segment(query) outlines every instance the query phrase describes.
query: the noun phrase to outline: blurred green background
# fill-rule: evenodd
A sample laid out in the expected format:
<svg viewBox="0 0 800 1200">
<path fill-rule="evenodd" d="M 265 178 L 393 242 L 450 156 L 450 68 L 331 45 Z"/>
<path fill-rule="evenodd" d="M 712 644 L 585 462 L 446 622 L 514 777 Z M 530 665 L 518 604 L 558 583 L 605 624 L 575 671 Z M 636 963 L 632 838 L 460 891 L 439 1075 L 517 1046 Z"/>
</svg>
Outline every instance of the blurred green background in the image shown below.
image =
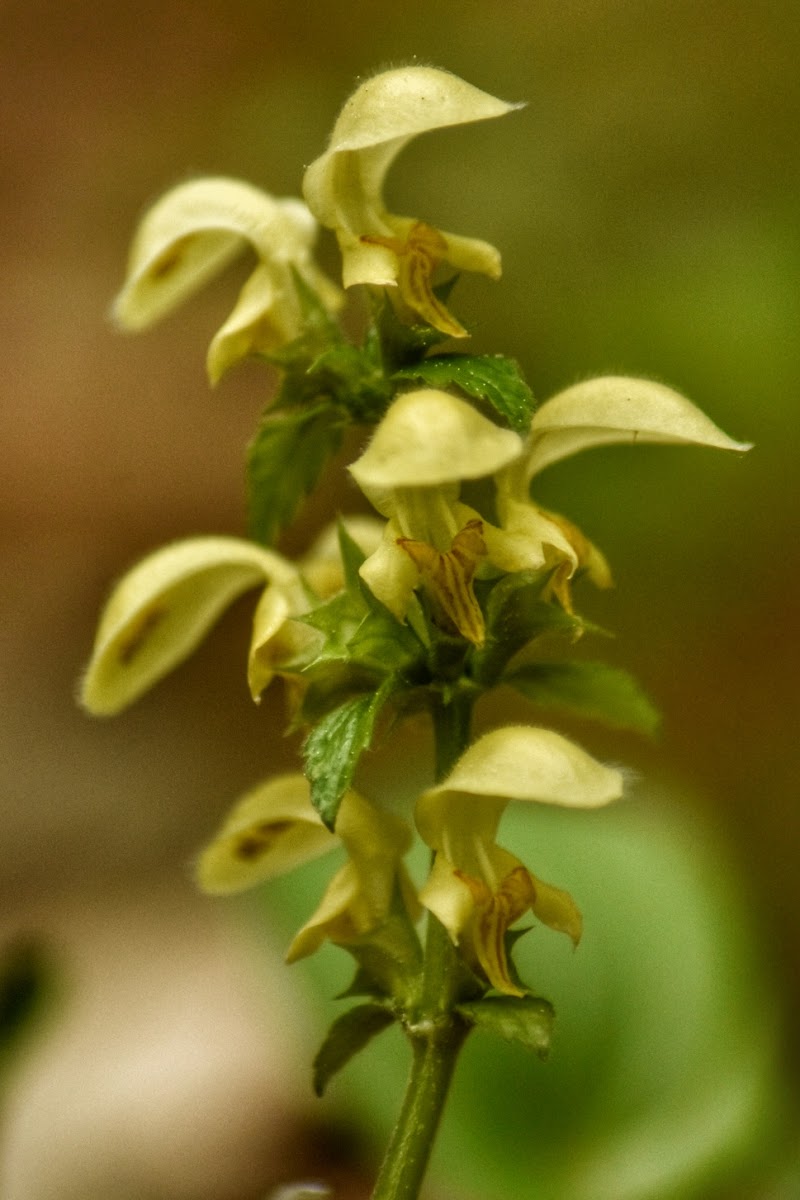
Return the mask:
<svg viewBox="0 0 800 1200">
<path fill-rule="evenodd" d="M 248 604 L 226 619 L 201 654 L 120 722 L 92 724 L 73 708 L 73 691 L 109 581 L 142 553 L 174 536 L 242 530 L 241 452 L 272 381 L 247 365 L 210 394 L 202 369 L 206 344 L 236 295 L 237 273 L 146 338 L 121 339 L 105 321 L 139 212 L 168 185 L 197 173 L 239 175 L 279 195 L 298 193 L 302 167 L 321 151 L 338 108 L 360 76 L 386 64 L 430 61 L 527 108 L 501 121 L 426 136 L 407 149 L 388 182 L 391 207 L 496 244 L 505 258 L 502 283 L 466 278 L 459 286 L 459 316 L 475 324 L 474 348 L 516 356 L 540 398 L 581 377 L 608 371 L 654 376 L 684 391 L 733 437 L 756 443 L 747 457 L 653 447 L 604 449 L 558 466 L 539 480 L 537 498 L 578 522 L 609 556 L 618 586 L 612 593 L 580 597 L 586 613 L 618 636 L 599 652 L 636 673 L 664 711 L 658 744 L 566 725 L 595 753 L 633 766 L 641 800 L 596 830 L 539 823 L 531 836 L 531 869 L 573 887 L 600 933 L 564 965 L 537 933 L 533 963 L 563 1014 L 562 1057 L 546 1067 L 489 1056 L 515 1073 L 514 1138 L 503 1143 L 502 1074 L 483 1089 L 489 1060 L 466 1061 L 443 1169 L 460 1157 L 452 1194 L 528 1193 L 525 1172 L 542 1172 L 545 1200 L 693 1195 L 786 1200 L 800 1193 L 787 1153 L 800 1058 L 794 1015 L 800 995 L 800 821 L 798 817 L 798 502 L 800 10 L 794 0 L 692 4 L 685 0 L 451 0 L 324 3 L 281 0 L 153 0 L 75 5 L 49 0 L 7 0 L 0 8 L 3 403 L 0 811 L 3 823 L 3 936 L 38 934 L 61 955 L 81 1011 L 81 962 L 101 996 L 114 961 L 125 997 L 125 939 L 146 907 L 149 933 L 129 963 L 157 998 L 180 973 L 183 946 L 217 944 L 218 924 L 239 919 L 193 896 L 184 865 L 237 793 L 291 758 L 276 700 L 254 710 L 243 687 Z M 37 1129 L 48 1135 L 63 1197 L 132 1196 L 249 1200 L 307 1155 L 297 1131 L 261 1137 L 246 1178 L 236 1178 L 227 1142 L 208 1193 L 191 1176 L 193 1122 L 176 1137 L 186 1152 L 164 1183 L 141 1184 L 148 1139 L 108 1176 L 84 1174 L 104 1138 L 81 1142 L 49 1087 L 51 1041 L 21 1067 L 10 1119 L 11 1200 L 47 1200 L 48 1175 L 37 1159 Z M 607 1184 L 574 1168 L 575 1145 L 606 1145 L 596 1161 L 645 1162 L 646 1153 L 619 1151 L 632 1128 L 624 1100 L 652 1116 L 650 1160 L 668 1164 L 664 1178 Z M 96 1057 L 127 1054 L 132 1022 L 118 1009 L 105 1041 L 86 1035 Z M 740 1123 L 704 1132 L 694 1117 L 741 1093 Z M 653 1048 L 689 1019 L 697 1033 L 667 1068 Z M 322 504 L 304 512 L 286 548 L 303 546 L 324 517 Z M 370 1104 L 346 1086 L 350 1114 L 378 1108 L 368 1066 L 358 1070 Z M 308 882 L 283 899 L 301 919 L 315 902 Z M 624 1071 L 652 1061 L 647 1105 Z M 287 1103 L 300 1125 L 311 1119 L 300 1079 Z M 606 1079 L 620 1117 L 610 1132 L 600 1119 Z M 59 1075 L 65 1089 L 85 1086 L 81 1055 Z M 668 1166 L 713 1145 L 700 1174 Z M 643 1012 L 636 1058 L 614 1022 L 630 1030 Z M 291 932 L 274 890 L 265 896 L 279 930 Z M 489 1126 L 502 1165 L 479 1156 Z M 226 951 L 210 950 L 208 971 L 223 971 Z M 698 1080 L 711 1081 L 708 1103 L 698 1103 Z M 326 503 L 356 503 L 342 486 Z M 304 1071 L 302 1037 L 291 1070 Z M 324 1120 L 339 1120 L 333 1094 Z M 98 1082 L 97 1111 L 109 1106 Z"/>
</svg>

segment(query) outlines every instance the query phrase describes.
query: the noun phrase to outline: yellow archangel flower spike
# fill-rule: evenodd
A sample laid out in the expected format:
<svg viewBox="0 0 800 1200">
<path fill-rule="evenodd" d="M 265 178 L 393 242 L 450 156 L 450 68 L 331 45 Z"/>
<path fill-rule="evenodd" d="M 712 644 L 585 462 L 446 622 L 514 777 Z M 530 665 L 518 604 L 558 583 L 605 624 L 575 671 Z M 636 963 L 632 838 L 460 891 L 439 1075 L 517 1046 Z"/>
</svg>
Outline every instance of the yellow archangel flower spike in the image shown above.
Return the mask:
<svg viewBox="0 0 800 1200">
<path fill-rule="evenodd" d="M 477 646 L 483 645 L 485 638 L 485 628 L 483 616 L 474 593 L 472 584 L 477 567 L 487 552 L 483 536 L 483 524 L 479 519 L 469 521 L 453 540 L 449 551 L 440 552 L 426 542 L 405 538 L 397 538 L 397 544 L 407 553 L 419 570 L 435 608 L 438 620 Z"/>
</svg>

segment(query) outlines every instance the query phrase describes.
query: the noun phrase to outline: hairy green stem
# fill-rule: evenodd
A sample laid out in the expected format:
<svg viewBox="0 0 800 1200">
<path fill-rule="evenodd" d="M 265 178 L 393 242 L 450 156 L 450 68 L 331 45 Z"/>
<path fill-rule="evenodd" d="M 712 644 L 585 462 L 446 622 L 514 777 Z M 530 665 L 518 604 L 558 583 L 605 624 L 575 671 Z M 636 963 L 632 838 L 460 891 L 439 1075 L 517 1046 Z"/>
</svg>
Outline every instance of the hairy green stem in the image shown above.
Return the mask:
<svg viewBox="0 0 800 1200">
<path fill-rule="evenodd" d="M 422 994 L 417 1011 L 407 1017 L 406 1030 L 412 1045 L 412 1064 L 402 1107 L 385 1155 L 372 1200 L 417 1200 L 437 1133 L 457 1059 L 470 1027 L 454 1010 L 462 975 L 453 945 L 445 928 L 433 915 L 428 914 Z M 437 780 L 444 778 L 469 744 L 472 703 L 465 697 L 457 697 L 449 704 L 443 704 L 434 711 Z"/>
<path fill-rule="evenodd" d="M 474 695 L 469 692 L 457 692 L 448 703 L 441 702 L 433 711 L 435 742 L 435 774 L 437 783 L 442 781 L 449 773 L 457 760 L 467 748 L 470 742 L 472 710 L 474 705 Z"/>
<path fill-rule="evenodd" d="M 440 1121 L 458 1054 L 468 1031 L 465 1023 L 449 1015 L 437 1021 L 423 1020 L 409 1030 L 413 1053 L 412 1066 L 401 1111 L 390 1141 L 372 1200 L 417 1200 Z"/>
</svg>

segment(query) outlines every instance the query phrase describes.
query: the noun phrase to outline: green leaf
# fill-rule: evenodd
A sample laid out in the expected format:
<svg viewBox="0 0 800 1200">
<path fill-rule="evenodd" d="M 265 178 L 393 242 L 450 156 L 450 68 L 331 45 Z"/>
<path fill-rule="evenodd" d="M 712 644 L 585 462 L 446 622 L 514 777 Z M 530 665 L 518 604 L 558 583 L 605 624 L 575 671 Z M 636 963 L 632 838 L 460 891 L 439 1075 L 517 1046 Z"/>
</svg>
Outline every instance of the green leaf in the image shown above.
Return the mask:
<svg viewBox="0 0 800 1200">
<path fill-rule="evenodd" d="M 555 1015 L 552 1005 L 544 999 L 533 997 L 515 997 L 504 996 L 486 998 L 458 1005 L 456 1011 L 476 1028 L 497 1034 L 507 1041 L 516 1043 L 534 1052 L 542 1059 L 546 1058 L 549 1052 Z"/>
<path fill-rule="evenodd" d="M 249 532 L 253 538 L 270 545 L 281 529 L 292 519 L 300 502 L 313 488 L 326 461 L 340 446 L 344 424 L 343 414 L 333 405 L 326 403 L 311 408 L 266 414 L 248 448 L 246 472 L 249 516 Z"/>
<path fill-rule="evenodd" d="M 392 1024 L 395 1018 L 384 1005 L 367 1003 L 352 1008 L 335 1020 L 314 1060 L 313 1067 L 313 1085 L 316 1096 L 322 1096 L 331 1078 L 337 1073 L 377 1035 Z"/>
<path fill-rule="evenodd" d="M 416 614 L 418 602 L 415 596 L 412 600 L 406 621 L 399 620 L 373 592 L 360 576 L 356 575 L 357 585 L 365 607 L 365 619 L 354 635 L 351 645 L 353 657 L 361 661 L 374 661 L 379 665 L 394 670 L 396 666 L 419 658 L 427 643 L 413 619 Z M 342 547 L 343 557 L 346 550 Z"/>
<path fill-rule="evenodd" d="M 541 599 L 542 592 L 549 578 L 549 572 L 526 571 L 505 576 L 494 586 L 485 603 L 486 635 L 484 646 L 472 654 L 472 674 L 477 683 L 489 687 L 498 681 L 505 666 L 515 654 L 534 640 L 549 633 L 575 641 L 584 630 L 584 623 L 574 615 L 566 612 L 557 604 Z"/>
<path fill-rule="evenodd" d="M 472 356 L 468 355 L 449 354 L 425 359 L 411 367 L 407 367 L 396 373 L 395 378 L 416 380 L 437 388 L 457 387 L 469 397 L 486 401 L 504 421 L 516 432 L 523 435 L 527 433 L 536 406 L 533 394 L 524 379 L 517 362 L 501 355 Z"/>
<path fill-rule="evenodd" d="M 371 676 L 385 677 L 387 673 L 406 668 L 423 657 L 423 649 L 417 637 L 409 627 L 400 625 L 388 610 L 378 611 L 366 610 L 359 598 L 351 592 L 343 592 L 297 619 L 325 634 L 325 642 L 304 668 L 307 676 L 323 664 L 334 662 L 350 665 L 356 672 L 365 667 Z"/>
<path fill-rule="evenodd" d="M 358 697 L 343 704 L 323 717 L 307 736 L 303 746 L 306 774 L 311 787 L 311 800 L 326 826 L 333 831 L 339 805 L 344 794 L 351 784 L 360 755 L 371 743 L 377 716 L 389 694 L 393 680 L 390 678 L 372 694 Z"/>
<path fill-rule="evenodd" d="M 344 344 L 344 334 L 337 321 L 314 290 L 298 270 L 292 268 L 293 283 L 296 291 L 303 322 L 302 332 L 296 339 L 264 355 L 267 360 L 285 369 L 291 369 L 303 363 L 308 364 L 319 351 L 321 347 Z"/>
<path fill-rule="evenodd" d="M 541 707 L 557 708 L 578 716 L 601 720 L 613 726 L 632 730 L 650 736 L 656 732 L 660 719 L 658 711 L 630 674 L 621 669 L 596 662 L 575 661 L 571 662 L 546 662 L 524 665 L 506 675 L 504 681 Z"/>
<path fill-rule="evenodd" d="M 356 959 L 356 970 L 353 978 L 348 986 L 337 994 L 336 1000 L 369 997 L 380 1000 L 387 998 L 387 993 L 377 982 L 372 972 L 366 968 Z M 344 944 L 340 947 L 345 950 L 349 949 L 348 945 Z"/>
</svg>

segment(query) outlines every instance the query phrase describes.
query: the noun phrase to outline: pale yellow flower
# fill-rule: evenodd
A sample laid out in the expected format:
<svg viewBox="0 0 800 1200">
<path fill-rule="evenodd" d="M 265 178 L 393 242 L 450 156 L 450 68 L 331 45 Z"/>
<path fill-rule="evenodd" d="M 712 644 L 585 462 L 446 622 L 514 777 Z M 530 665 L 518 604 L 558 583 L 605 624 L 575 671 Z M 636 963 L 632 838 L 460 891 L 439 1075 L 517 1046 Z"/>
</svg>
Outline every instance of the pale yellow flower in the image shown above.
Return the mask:
<svg viewBox="0 0 800 1200">
<path fill-rule="evenodd" d="M 530 482 L 541 469 L 583 449 L 621 442 L 658 442 L 703 445 L 742 452 L 750 448 L 724 435 L 693 403 L 663 385 L 640 379 L 606 376 L 579 384 L 547 400 L 534 415 L 526 442 L 480 415 L 466 400 L 432 388 L 402 394 L 390 407 L 364 453 L 350 468 L 356 481 L 379 512 L 388 519 L 382 543 L 362 566 L 363 580 L 400 621 L 406 617 L 415 590 L 423 583 L 442 616 L 442 623 L 479 645 L 483 638 L 483 621 L 471 588 L 475 572 L 491 570 L 510 573 L 546 569 L 551 572 L 549 589 L 567 609 L 571 609 L 570 580 L 583 569 L 598 587 L 610 586 L 612 574 L 602 553 L 567 518 L 543 509 L 530 499 Z M 497 524 L 459 500 L 461 483 L 491 475 L 495 478 Z"/>
<path fill-rule="evenodd" d="M 294 773 L 278 776 L 252 789 L 235 804 L 216 835 L 200 856 L 195 867 L 196 880 L 203 891 L 212 894 L 226 894 L 238 892 L 284 874 L 331 851 L 339 844 L 339 840 L 323 823 L 310 801 L 308 782 L 302 774 Z"/>
<path fill-rule="evenodd" d="M 601 554 L 567 518 L 543 510 L 530 499 L 530 482 L 544 468 L 584 449 L 617 443 L 662 443 L 705 446 L 739 452 L 749 450 L 751 444 L 736 442 L 725 434 L 689 400 L 664 385 L 644 379 L 610 376 L 587 380 L 562 391 L 544 403 L 534 414 L 524 453 L 497 475 L 497 506 L 500 527 L 487 526 L 484 534 L 491 560 L 497 567 L 510 572 L 554 566 L 553 589 L 569 608 L 569 580 L 580 567 L 599 586 L 610 585 L 610 570 Z"/>
<path fill-rule="evenodd" d="M 515 725 L 495 730 L 478 739 L 463 755 L 443 782 L 427 791 L 416 801 L 415 820 L 423 840 L 436 852 L 433 869 L 418 898 L 439 919 L 476 969 L 481 971 L 494 988 L 511 995 L 523 994 L 511 976 L 505 949 L 506 930 L 527 911 L 532 911 L 545 925 L 568 934 L 576 944 L 581 934 L 581 915 L 571 895 L 537 878 L 512 854 L 495 843 L 501 816 L 510 801 L 523 801 L 586 809 L 601 807 L 621 797 L 623 780 L 620 772 L 600 764 L 579 747 L 553 731 Z"/>
<path fill-rule="evenodd" d="M 331 881 L 316 911 L 296 935 L 287 954 L 287 961 L 292 962 L 312 954 L 327 940 L 344 945 L 365 939 L 386 921 L 399 899 L 413 919 L 418 915 L 418 903 L 415 891 L 402 860 L 412 843 L 413 837 L 410 827 L 400 818 L 372 804 L 357 792 L 352 790 L 346 794 L 337 814 L 336 833 L 348 855 L 347 860 Z"/>
<path fill-rule="evenodd" d="M 112 715 L 127 707 L 193 652 L 225 609 L 244 592 L 261 586 L 262 593 L 255 611 L 248 665 L 248 680 L 253 698 L 257 700 L 278 669 L 301 653 L 319 634 L 293 618 L 301 617 L 310 607 L 306 581 L 322 599 L 333 594 L 345 584 L 337 543 L 329 529 L 296 565 L 275 552 L 251 542 L 231 537 L 195 537 L 163 547 L 140 562 L 117 584 L 101 615 L 93 652 L 81 684 L 80 697 L 84 706 L 95 715 Z M 375 548 L 381 535 L 381 523 L 367 518 L 353 518 L 344 523 L 366 553 Z"/>
<path fill-rule="evenodd" d="M 349 98 L 336 121 L 327 150 L 306 171 L 303 187 L 306 202 L 320 223 L 336 231 L 343 258 L 344 287 L 360 284 L 397 286 L 405 303 L 432 326 L 453 337 L 467 336 L 464 329 L 432 293 L 432 276 L 438 262 L 446 262 L 459 270 L 477 271 L 498 279 L 501 270 L 498 250 L 482 241 L 442 232 L 417 219 L 390 214 L 383 201 L 383 183 L 392 162 L 411 139 L 424 132 L 501 116 L 519 107 L 494 98 L 446 71 L 424 66 L 411 66 L 386 71 L 363 82 Z"/>
<path fill-rule="evenodd" d="M 472 577 L 483 555 L 480 515 L 458 501 L 461 482 L 494 474 L 519 456 L 524 445 L 517 434 L 493 424 L 465 400 L 435 389 L 421 389 L 399 395 L 386 413 L 366 450 L 349 470 L 372 504 L 388 521 L 381 546 L 364 562 L 360 574 L 372 591 L 400 621 L 406 616 L 415 589 L 423 581 L 428 588 L 435 606 L 458 633 L 478 643 L 482 638 L 482 619 L 472 592 Z"/>
<path fill-rule="evenodd" d="M 692 402 L 668 386 L 651 380 L 616 376 L 604 376 L 583 381 L 564 390 L 543 403 L 532 419 L 528 453 L 525 458 L 525 472 L 528 480 L 552 463 L 590 447 L 618 443 L 656 443 L 705 446 L 737 452 L 749 451 L 751 444 L 734 441 L 720 429 Z"/>
<path fill-rule="evenodd" d="M 101 615 L 91 658 L 81 683 L 80 696 L 83 706 L 96 715 L 112 715 L 124 709 L 189 656 L 203 639 L 224 610 L 241 594 L 259 585 L 264 587 L 271 582 L 288 590 L 298 586 L 298 570 L 281 555 L 245 540 L 227 537 L 195 537 L 163 547 L 136 565 L 115 587 Z"/>
<path fill-rule="evenodd" d="M 275 778 L 249 792 L 234 807 L 217 835 L 200 856 L 195 870 L 199 887 L 212 894 L 234 893 L 276 877 L 343 845 L 348 859 L 334 875 L 316 912 L 294 937 L 286 958 L 291 963 L 316 951 L 327 940 L 344 945 L 367 937 L 386 921 L 398 896 L 415 916 L 418 901 L 401 859 L 411 845 L 411 830 L 403 820 L 374 806 L 356 791 L 347 791 L 338 810 L 335 834 L 326 829 L 311 802 L 308 781 L 300 774 L 290 774 Z"/>
<path fill-rule="evenodd" d="M 276 199 L 246 183 L 228 178 L 202 178 L 179 185 L 161 197 L 142 219 L 131 249 L 126 280 L 113 306 L 113 316 L 123 328 L 136 332 L 158 321 L 219 272 L 249 246 L 257 256 L 257 265 L 242 290 L 232 313 L 214 337 L 208 350 L 207 365 L 210 381 L 216 382 L 229 367 L 252 353 L 265 353 L 297 337 L 302 329 L 301 311 L 292 272 L 296 271 L 329 309 L 336 311 L 342 299 L 338 288 L 318 269 L 311 255 L 318 228 L 306 206 L 296 199 Z"/>
</svg>

